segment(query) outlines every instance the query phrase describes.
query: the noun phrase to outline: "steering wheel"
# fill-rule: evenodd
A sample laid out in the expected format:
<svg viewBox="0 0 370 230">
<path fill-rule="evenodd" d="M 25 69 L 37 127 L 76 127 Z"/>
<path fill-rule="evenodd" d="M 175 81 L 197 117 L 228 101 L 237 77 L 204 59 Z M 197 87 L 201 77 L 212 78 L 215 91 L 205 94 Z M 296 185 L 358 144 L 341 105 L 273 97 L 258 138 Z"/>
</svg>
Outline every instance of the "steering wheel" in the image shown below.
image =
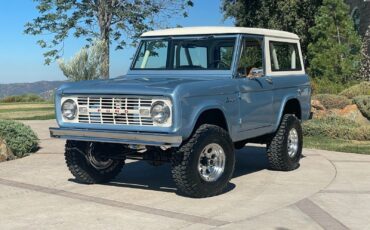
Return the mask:
<svg viewBox="0 0 370 230">
<path fill-rule="evenodd" d="M 219 70 L 222 65 L 224 65 L 222 66 L 226 68 L 224 69 L 230 69 L 231 66 L 227 63 L 221 60 L 215 60 L 209 64 L 212 66 L 215 65 L 215 67 L 216 65 Z"/>
</svg>

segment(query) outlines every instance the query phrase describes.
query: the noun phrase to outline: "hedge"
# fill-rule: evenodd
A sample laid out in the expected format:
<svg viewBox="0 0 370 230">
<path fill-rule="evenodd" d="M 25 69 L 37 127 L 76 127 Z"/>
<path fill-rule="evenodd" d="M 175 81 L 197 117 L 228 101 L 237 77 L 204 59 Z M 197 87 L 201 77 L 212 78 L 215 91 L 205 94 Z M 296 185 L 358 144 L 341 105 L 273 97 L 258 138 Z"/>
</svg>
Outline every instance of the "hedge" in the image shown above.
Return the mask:
<svg viewBox="0 0 370 230">
<path fill-rule="evenodd" d="M 348 105 L 349 105 L 351 104 L 351 100 L 343 96 L 336 95 L 330 94 L 319 94 L 313 96 L 312 99 L 320 101 L 322 104 L 326 109 L 342 109 Z"/>
<path fill-rule="evenodd" d="M 370 95 L 362 95 L 364 96 L 359 96 L 354 98 L 354 102 L 357 106 L 361 112 L 366 118 L 370 120 Z"/>
<path fill-rule="evenodd" d="M 45 99 L 35 94 L 23 94 L 25 95 L 20 95 L 10 96 L 3 98 L 0 101 L 2 103 L 12 103 L 21 102 L 25 103 L 30 102 L 45 102 Z"/>
<path fill-rule="evenodd" d="M 360 83 L 355 85 L 341 92 L 340 95 L 345 96 L 348 98 L 352 99 L 353 98 L 362 95 L 370 95 L 370 82 L 362 82 Z"/>
<path fill-rule="evenodd" d="M 7 120 L 0 120 L 0 137 L 5 140 L 8 146 L 12 151 L 15 156 L 20 158 L 26 156 L 27 154 L 35 152 L 38 148 L 38 137 L 30 127 L 18 122 Z"/>
<path fill-rule="evenodd" d="M 334 138 L 350 140 L 366 141 L 370 141 L 370 125 L 361 125 L 355 122 L 348 119 L 334 116 L 326 117 L 315 119 L 304 122 L 303 127 L 303 134 L 306 136 L 318 136 Z"/>
</svg>

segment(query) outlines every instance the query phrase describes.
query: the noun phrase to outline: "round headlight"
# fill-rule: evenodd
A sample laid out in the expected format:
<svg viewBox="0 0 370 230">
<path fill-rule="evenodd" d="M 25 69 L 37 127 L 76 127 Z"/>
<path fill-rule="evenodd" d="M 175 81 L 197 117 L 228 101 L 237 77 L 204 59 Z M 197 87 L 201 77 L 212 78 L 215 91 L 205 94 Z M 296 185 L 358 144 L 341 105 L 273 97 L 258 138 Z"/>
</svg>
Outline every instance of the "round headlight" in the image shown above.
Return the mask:
<svg viewBox="0 0 370 230">
<path fill-rule="evenodd" d="M 158 101 L 153 104 L 150 112 L 152 118 L 155 123 L 162 124 L 166 122 L 169 119 L 170 115 L 170 109 L 167 105 L 167 104 L 162 101 Z"/>
<path fill-rule="evenodd" d="M 69 120 L 73 120 L 76 116 L 77 112 L 77 105 L 73 100 L 69 99 L 62 104 L 62 111 L 63 117 Z"/>
</svg>

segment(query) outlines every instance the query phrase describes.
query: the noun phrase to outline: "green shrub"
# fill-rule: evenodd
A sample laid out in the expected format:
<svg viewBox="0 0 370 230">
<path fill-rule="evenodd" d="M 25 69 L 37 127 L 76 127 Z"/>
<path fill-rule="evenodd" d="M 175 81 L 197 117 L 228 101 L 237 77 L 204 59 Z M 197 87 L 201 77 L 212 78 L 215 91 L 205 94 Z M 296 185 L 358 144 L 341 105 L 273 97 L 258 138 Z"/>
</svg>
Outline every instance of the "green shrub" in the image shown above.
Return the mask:
<svg viewBox="0 0 370 230">
<path fill-rule="evenodd" d="M 370 95 L 370 82 L 362 82 L 360 83 L 355 85 L 341 92 L 340 95 L 345 96 L 351 99 L 357 96 L 364 95 Z"/>
<path fill-rule="evenodd" d="M 329 116 L 323 118 L 315 119 L 304 122 L 303 127 L 303 134 L 306 136 L 314 136 L 312 137 L 318 136 L 350 140 L 366 141 L 370 140 L 370 125 L 361 125 L 355 122 L 345 118 L 337 117 L 333 116 Z"/>
<path fill-rule="evenodd" d="M 357 106 L 361 112 L 366 118 L 370 120 L 370 95 L 362 95 L 364 96 L 359 96 L 354 98 L 354 102 Z"/>
<path fill-rule="evenodd" d="M 45 102 L 45 99 L 37 95 L 33 94 L 23 94 L 25 95 L 21 95 L 9 96 L 4 98 L 0 100 L 1 103 L 7 103 L 24 102 Z"/>
<path fill-rule="evenodd" d="M 352 104 L 351 103 L 351 100 L 347 99 L 346 97 L 337 95 L 329 94 L 317 94 L 319 95 L 314 95 L 312 98 L 316 100 L 319 100 L 326 109 L 342 109 L 348 105 Z"/>
<path fill-rule="evenodd" d="M 30 127 L 18 122 L 6 120 L 0 120 L 0 137 L 4 139 L 9 147 L 12 151 L 15 156 L 19 157 L 23 157 L 30 153 L 35 152 L 38 148 L 38 139 L 36 135 Z"/>
<path fill-rule="evenodd" d="M 311 83 L 313 94 L 338 94 L 347 88 L 348 88 L 353 84 L 349 83 L 345 84 L 334 82 L 330 80 L 326 79 L 319 79 L 315 78 L 317 79 L 311 79 Z"/>
</svg>

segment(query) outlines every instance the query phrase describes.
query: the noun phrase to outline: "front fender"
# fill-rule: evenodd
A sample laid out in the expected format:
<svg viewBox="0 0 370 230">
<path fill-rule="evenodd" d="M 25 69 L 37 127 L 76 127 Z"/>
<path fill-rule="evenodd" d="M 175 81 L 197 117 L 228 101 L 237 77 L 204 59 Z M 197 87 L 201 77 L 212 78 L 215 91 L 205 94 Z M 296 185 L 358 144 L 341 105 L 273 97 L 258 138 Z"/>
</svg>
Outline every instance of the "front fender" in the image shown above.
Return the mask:
<svg viewBox="0 0 370 230">
<path fill-rule="evenodd" d="M 216 109 L 220 110 L 223 114 L 225 118 L 229 132 L 233 134 L 233 126 L 232 121 L 237 119 L 238 112 L 237 111 L 238 106 L 235 101 L 235 105 L 230 104 L 226 103 L 228 96 L 226 95 L 220 95 L 215 98 L 215 96 L 211 99 L 206 99 L 198 97 L 186 98 L 182 102 L 183 111 L 182 120 L 182 136 L 184 140 L 189 138 L 191 135 L 201 114 L 209 110 Z"/>
</svg>

